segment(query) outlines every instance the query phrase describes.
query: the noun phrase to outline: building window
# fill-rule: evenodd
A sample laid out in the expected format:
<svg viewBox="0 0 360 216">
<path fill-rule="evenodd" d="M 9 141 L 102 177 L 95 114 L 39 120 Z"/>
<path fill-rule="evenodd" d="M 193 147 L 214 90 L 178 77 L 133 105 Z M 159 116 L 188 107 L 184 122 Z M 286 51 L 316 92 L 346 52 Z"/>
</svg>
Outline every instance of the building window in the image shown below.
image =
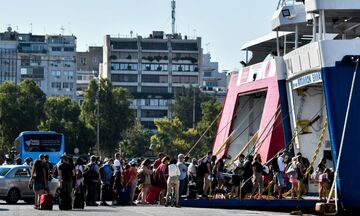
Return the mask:
<svg viewBox="0 0 360 216">
<path fill-rule="evenodd" d="M 75 48 L 73 47 L 64 47 L 64 52 L 74 52 Z"/>
<path fill-rule="evenodd" d="M 64 72 L 64 77 L 67 79 L 73 79 L 74 75 L 74 72 L 72 71 L 64 71 L 63 74 Z"/>
<path fill-rule="evenodd" d="M 73 83 L 69 82 L 64 82 L 63 85 L 63 89 L 67 90 L 68 91 L 72 91 L 73 89 Z"/>
<path fill-rule="evenodd" d="M 52 51 L 56 51 L 60 52 L 61 51 L 61 47 L 52 47 L 52 49 L 51 47 Z"/>
<path fill-rule="evenodd" d="M 54 71 L 51 71 L 52 76 L 56 78 L 60 78 L 61 74 L 61 71 L 57 71 L 53 70 Z"/>
<path fill-rule="evenodd" d="M 141 110 L 141 117 L 156 118 L 161 118 L 167 116 L 167 110 Z"/>
<path fill-rule="evenodd" d="M 74 62 L 73 60 L 64 60 L 63 63 L 64 63 L 64 67 L 71 67 Z"/>
<path fill-rule="evenodd" d="M 153 130 L 156 130 L 157 128 L 154 122 L 152 121 L 141 121 L 141 123 L 145 128 Z"/>
<path fill-rule="evenodd" d="M 51 84 L 51 88 L 56 89 L 60 91 L 61 89 L 61 82 L 52 82 Z"/>
<path fill-rule="evenodd" d="M 168 83 L 168 76 L 166 75 L 142 75 L 142 82 L 155 83 Z"/>
<path fill-rule="evenodd" d="M 56 67 L 57 67 L 61 64 L 61 60 L 51 60 L 51 66 Z"/>
<path fill-rule="evenodd" d="M 142 70 L 145 71 L 167 71 L 168 69 L 168 65 L 166 64 L 142 64 Z"/>
<path fill-rule="evenodd" d="M 154 87 L 146 86 L 142 86 L 142 92 L 145 93 L 168 93 L 168 88 L 166 87 Z"/>
<path fill-rule="evenodd" d="M 137 75 L 135 74 L 112 74 L 111 77 L 111 81 L 114 82 L 137 82 Z"/>
<path fill-rule="evenodd" d="M 204 72 L 204 77 L 211 77 L 212 76 L 211 72 Z"/>
<path fill-rule="evenodd" d="M 136 71 L 137 69 L 137 64 L 131 63 L 111 63 L 111 70 L 115 70 L 128 71 Z"/>
<path fill-rule="evenodd" d="M 206 82 L 206 86 L 209 87 L 214 87 L 218 86 L 218 83 L 216 82 Z"/>
<path fill-rule="evenodd" d="M 198 84 L 198 76 L 178 76 L 176 75 L 172 77 L 172 79 L 173 83 L 177 83 L 190 84 Z"/>
<path fill-rule="evenodd" d="M 172 70 L 178 72 L 198 72 L 198 66 L 193 64 L 173 64 L 172 66 Z"/>
</svg>

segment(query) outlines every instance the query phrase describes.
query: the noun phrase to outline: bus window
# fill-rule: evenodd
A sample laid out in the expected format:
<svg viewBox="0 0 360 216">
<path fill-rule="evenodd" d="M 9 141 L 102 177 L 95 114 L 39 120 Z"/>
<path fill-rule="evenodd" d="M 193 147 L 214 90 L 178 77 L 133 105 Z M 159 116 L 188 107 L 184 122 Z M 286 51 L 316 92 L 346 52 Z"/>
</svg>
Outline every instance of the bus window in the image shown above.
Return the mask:
<svg viewBox="0 0 360 216">
<path fill-rule="evenodd" d="M 24 140 L 23 144 L 24 146 L 24 150 L 27 152 L 58 152 L 61 150 L 62 136 L 59 134 L 29 134 L 23 136 Z"/>
</svg>

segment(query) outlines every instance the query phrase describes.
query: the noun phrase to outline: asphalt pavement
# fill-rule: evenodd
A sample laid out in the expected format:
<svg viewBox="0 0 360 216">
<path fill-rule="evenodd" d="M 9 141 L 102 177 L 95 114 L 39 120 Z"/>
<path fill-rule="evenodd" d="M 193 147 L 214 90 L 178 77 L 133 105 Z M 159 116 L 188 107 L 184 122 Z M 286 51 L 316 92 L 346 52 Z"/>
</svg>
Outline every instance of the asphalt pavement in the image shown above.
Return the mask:
<svg viewBox="0 0 360 216">
<path fill-rule="evenodd" d="M 240 210 L 218 209 L 194 208 L 183 207 L 179 208 L 159 206 L 155 205 L 151 206 L 127 206 L 105 207 L 101 206 L 95 207 L 87 207 L 83 210 L 59 211 L 58 205 L 54 205 L 53 211 L 42 211 L 33 209 L 33 205 L 21 203 L 14 205 L 8 205 L 4 202 L 0 202 L 0 215 L 8 215 L 19 216 L 24 215 L 28 216 L 32 215 L 47 216 L 55 215 L 64 216 L 76 215 L 93 216 L 112 215 L 137 216 L 207 216 L 251 216 L 262 215 L 266 216 L 285 215 L 289 215 L 289 213 L 258 211 Z"/>
</svg>

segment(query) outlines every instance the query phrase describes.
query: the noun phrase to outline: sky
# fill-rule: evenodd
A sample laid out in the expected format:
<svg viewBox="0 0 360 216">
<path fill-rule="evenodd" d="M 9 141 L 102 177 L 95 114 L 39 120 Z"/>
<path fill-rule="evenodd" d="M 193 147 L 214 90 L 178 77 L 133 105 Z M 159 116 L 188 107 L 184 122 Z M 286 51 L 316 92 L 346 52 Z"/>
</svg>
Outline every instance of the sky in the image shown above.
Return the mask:
<svg viewBox="0 0 360 216">
<path fill-rule="evenodd" d="M 132 30 L 134 35 L 148 36 L 154 29 L 171 33 L 171 0 L 63 0 L 59 1 L 47 0 L 13 0 L 4 2 L 0 16 L 0 32 L 4 31 L 10 26 L 16 31 L 23 33 L 44 34 L 74 34 L 77 38 L 77 51 L 86 51 L 88 46 L 102 45 L 104 35 L 127 36 Z M 183 35 L 202 37 L 202 45 L 205 52 L 211 52 L 212 61 L 219 61 L 219 71 L 240 68 L 239 62 L 245 59 L 245 52 L 240 50 L 243 44 L 271 32 L 271 18 L 277 6 L 277 0 L 176 0 L 176 30 Z"/>
</svg>

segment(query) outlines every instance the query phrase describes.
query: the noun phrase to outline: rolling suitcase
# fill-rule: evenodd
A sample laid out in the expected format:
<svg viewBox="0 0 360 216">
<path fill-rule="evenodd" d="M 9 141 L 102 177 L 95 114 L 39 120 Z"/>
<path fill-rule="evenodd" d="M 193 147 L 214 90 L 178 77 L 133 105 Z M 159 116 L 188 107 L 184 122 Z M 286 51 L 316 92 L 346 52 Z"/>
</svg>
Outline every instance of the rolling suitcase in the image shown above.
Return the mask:
<svg viewBox="0 0 360 216">
<path fill-rule="evenodd" d="M 150 204 L 154 204 L 156 201 L 161 190 L 159 187 L 150 186 L 146 195 L 145 201 L 149 203 Z"/>
<path fill-rule="evenodd" d="M 52 210 L 53 208 L 53 199 L 51 194 L 42 194 L 40 197 L 40 210 Z"/>
<path fill-rule="evenodd" d="M 85 202 L 84 195 L 83 191 L 80 189 L 78 190 L 76 190 L 74 194 L 74 199 L 73 208 L 76 209 L 84 209 Z"/>
<path fill-rule="evenodd" d="M 70 194 L 66 193 L 62 191 L 59 195 L 59 209 L 62 210 L 71 210 L 72 208 L 72 200 Z"/>
<path fill-rule="evenodd" d="M 118 200 L 117 200 L 119 205 L 123 205 L 123 206 L 132 204 L 130 202 L 130 194 L 129 190 L 119 190 L 118 193 Z"/>
</svg>

